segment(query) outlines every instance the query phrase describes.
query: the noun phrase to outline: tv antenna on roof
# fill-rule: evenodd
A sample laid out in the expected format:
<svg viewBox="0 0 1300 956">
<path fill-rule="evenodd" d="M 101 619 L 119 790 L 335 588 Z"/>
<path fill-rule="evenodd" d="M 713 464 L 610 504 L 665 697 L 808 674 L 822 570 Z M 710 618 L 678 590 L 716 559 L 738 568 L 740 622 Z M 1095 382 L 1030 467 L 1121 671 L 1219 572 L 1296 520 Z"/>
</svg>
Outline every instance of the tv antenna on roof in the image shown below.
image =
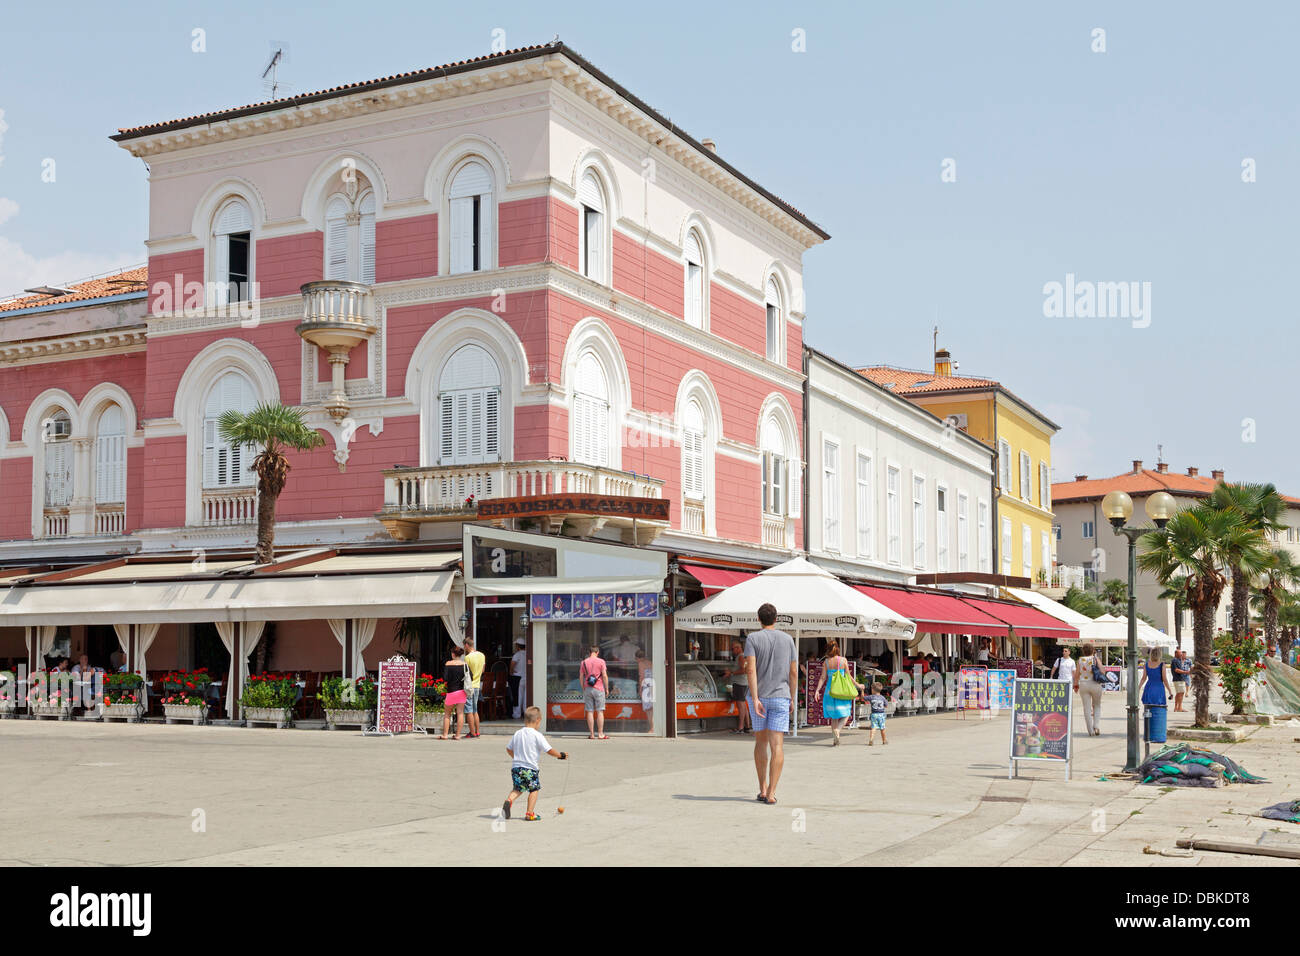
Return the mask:
<svg viewBox="0 0 1300 956">
<path fill-rule="evenodd" d="M 278 68 L 287 63 L 289 49 L 288 44 L 279 42 L 271 42 L 272 52 L 268 63 L 262 73 L 263 87 L 264 91 L 268 93 L 270 98 L 274 99 L 282 88 L 287 92 L 293 88 L 288 84 L 278 81 Z"/>
</svg>

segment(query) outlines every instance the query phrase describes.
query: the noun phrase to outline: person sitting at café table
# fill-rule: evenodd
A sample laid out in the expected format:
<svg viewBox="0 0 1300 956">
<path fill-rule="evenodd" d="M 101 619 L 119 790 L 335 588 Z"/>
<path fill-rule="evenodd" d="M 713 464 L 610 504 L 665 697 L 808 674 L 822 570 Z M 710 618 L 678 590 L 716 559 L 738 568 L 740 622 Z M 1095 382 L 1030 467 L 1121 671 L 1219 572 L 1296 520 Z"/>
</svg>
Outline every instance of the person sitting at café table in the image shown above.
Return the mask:
<svg viewBox="0 0 1300 956">
<path fill-rule="evenodd" d="M 76 675 L 87 674 L 92 674 L 97 669 L 90 666 L 88 656 L 84 653 L 79 656 L 78 661 L 71 669 L 71 673 Z"/>
</svg>

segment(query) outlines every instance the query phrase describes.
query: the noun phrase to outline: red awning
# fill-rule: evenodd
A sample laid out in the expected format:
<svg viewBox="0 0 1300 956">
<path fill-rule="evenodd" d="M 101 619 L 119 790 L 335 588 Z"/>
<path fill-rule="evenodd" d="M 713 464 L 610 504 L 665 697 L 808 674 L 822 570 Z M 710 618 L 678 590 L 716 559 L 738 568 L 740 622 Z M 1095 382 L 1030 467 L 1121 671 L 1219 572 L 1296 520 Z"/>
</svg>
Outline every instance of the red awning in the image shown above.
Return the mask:
<svg viewBox="0 0 1300 956">
<path fill-rule="evenodd" d="M 1065 638 L 1078 638 L 1078 630 L 1062 621 L 1028 605 L 963 596 L 961 600 L 1014 627 L 1016 634 L 1021 637 L 1033 637 L 1054 640 Z"/>
<path fill-rule="evenodd" d="M 681 568 L 699 581 L 703 587 L 706 596 L 712 595 L 729 587 L 749 579 L 755 575 L 751 572 L 731 570 L 718 568 L 683 564 Z"/>
<path fill-rule="evenodd" d="M 967 603 L 956 595 L 864 585 L 855 585 L 856 589 L 903 616 L 916 622 L 917 633 L 952 634 L 993 637 L 1008 637 L 1008 628 L 1006 623 Z"/>
</svg>

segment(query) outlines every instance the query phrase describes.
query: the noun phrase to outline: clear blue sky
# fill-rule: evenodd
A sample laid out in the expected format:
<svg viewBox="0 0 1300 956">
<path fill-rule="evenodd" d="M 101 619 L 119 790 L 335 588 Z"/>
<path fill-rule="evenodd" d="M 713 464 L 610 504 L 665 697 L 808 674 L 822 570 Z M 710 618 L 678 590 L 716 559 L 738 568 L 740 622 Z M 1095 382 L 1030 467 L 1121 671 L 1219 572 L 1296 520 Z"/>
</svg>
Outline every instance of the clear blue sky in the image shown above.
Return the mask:
<svg viewBox="0 0 1300 956">
<path fill-rule="evenodd" d="M 259 75 L 275 40 L 290 45 L 282 79 L 299 93 L 480 55 L 501 27 L 511 48 L 561 38 L 695 136 L 715 138 L 721 155 L 822 224 L 834 238 L 806 255 L 807 341 L 848 362 L 927 366 L 934 323 L 965 373 L 995 377 L 1064 427 L 1054 444 L 1055 476 L 1115 474 L 1136 457 L 1154 463 L 1158 442 L 1173 470 L 1225 468 L 1230 479 L 1270 480 L 1300 496 L 1295 389 L 1300 134 L 1295 47 L 1300 31 L 1300 4 L 1274 3 L 794 3 L 602 5 L 594 17 L 567 5 L 486 1 L 453 13 L 450 4 L 376 2 L 359 5 L 224 3 L 26 4 L 6 8 L 6 54 L 0 68 L 0 294 L 34 282 L 62 282 L 144 259 L 147 188 L 143 165 L 106 139 L 117 129 L 265 99 Z M 1123 319 L 1048 319 L 1043 316 L 1043 286 L 1071 272 L 1082 280 L 1151 282 L 1151 325 L 1140 329 Z M 1257 163 L 1257 182 L 1243 184 L 1240 165 L 1247 156 Z M 191 53 L 191 30 L 205 29 L 207 52 Z M 940 182 L 943 159 L 956 159 L 957 182 Z M 807 52 L 791 52 L 791 30 L 806 30 Z M 41 182 L 42 159 L 56 161 L 56 182 Z M 1096 27 L 1106 30 L 1106 53 L 1091 51 Z M 1254 441 L 1243 441 L 1244 419 L 1254 421 Z"/>
</svg>

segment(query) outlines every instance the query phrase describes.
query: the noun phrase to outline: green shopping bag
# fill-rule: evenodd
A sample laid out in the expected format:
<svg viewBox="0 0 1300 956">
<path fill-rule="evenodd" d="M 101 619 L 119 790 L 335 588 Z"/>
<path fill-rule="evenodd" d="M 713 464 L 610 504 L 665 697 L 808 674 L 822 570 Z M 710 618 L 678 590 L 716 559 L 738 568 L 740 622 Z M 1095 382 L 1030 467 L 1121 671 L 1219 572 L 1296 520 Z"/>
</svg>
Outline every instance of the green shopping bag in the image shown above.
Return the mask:
<svg viewBox="0 0 1300 956">
<path fill-rule="evenodd" d="M 857 686 L 845 670 L 837 670 L 832 674 L 829 693 L 832 698 L 840 700 L 852 700 L 857 698 L 859 693 Z"/>
</svg>

